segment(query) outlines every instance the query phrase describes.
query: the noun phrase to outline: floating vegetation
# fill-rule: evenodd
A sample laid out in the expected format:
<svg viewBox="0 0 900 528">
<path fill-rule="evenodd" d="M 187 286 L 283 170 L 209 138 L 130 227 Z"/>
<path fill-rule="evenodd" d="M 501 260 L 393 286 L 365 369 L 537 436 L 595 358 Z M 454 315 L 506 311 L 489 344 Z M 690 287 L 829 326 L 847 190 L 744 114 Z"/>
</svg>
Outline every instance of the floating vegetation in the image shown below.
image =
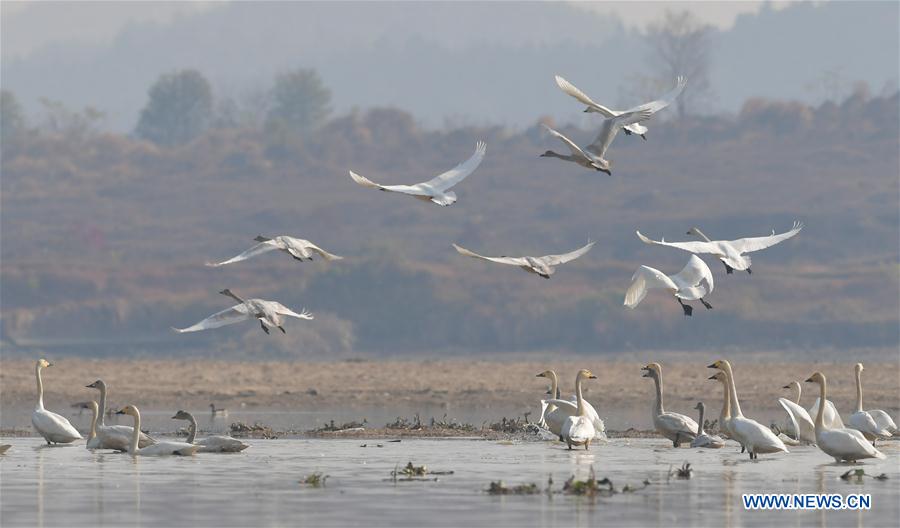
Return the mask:
<svg viewBox="0 0 900 528">
<path fill-rule="evenodd" d="M 361 444 L 360 446 L 361 448 L 372 447 L 382 448 L 384 447 L 383 444 L 378 443 L 380 444 L 375 444 L 371 446 L 370 446 L 367 444 Z"/>
<path fill-rule="evenodd" d="M 877 475 L 870 475 L 866 473 L 863 469 L 859 468 L 849 470 L 840 476 L 841 480 L 849 481 L 855 477 L 857 483 L 863 483 L 863 477 L 867 476 L 874 479 L 879 480 L 887 480 L 889 477 L 884 473 Z"/>
<path fill-rule="evenodd" d="M 414 466 L 411 460 L 401 471 L 402 474 L 406 476 L 424 476 L 427 472 L 427 468 L 425 465 L 419 466 Z M 393 473 L 395 474 L 397 473 L 396 468 Z"/>
<path fill-rule="evenodd" d="M 396 420 L 385 425 L 386 429 L 394 430 L 413 431 L 433 431 L 476 432 L 477 430 L 474 425 L 466 423 L 462 423 L 454 419 L 449 419 L 445 413 L 439 420 L 432 417 L 428 425 L 423 424 L 419 414 L 417 413 L 412 420 L 404 417 L 397 417 Z"/>
<path fill-rule="evenodd" d="M 691 467 L 690 463 L 686 462 L 680 467 L 673 470 L 670 465 L 669 473 L 669 477 L 674 476 L 681 479 L 690 479 L 692 476 L 693 470 Z"/>
<path fill-rule="evenodd" d="M 333 419 L 322 427 L 314 429 L 308 432 L 314 433 L 335 432 L 356 431 L 363 430 L 367 424 L 367 420 L 364 418 L 362 422 L 352 421 L 337 425 Z"/>
<path fill-rule="evenodd" d="M 317 488 L 326 486 L 326 481 L 329 476 L 324 474 L 320 472 L 315 472 L 305 477 L 305 478 L 299 482 L 310 487 Z"/>
<path fill-rule="evenodd" d="M 535 426 L 529 422 L 527 415 L 531 413 L 527 413 L 524 419 L 517 418 L 511 419 L 502 416 L 501 421 L 490 424 L 488 427 L 491 431 L 506 433 L 511 434 L 526 433 L 531 432 L 528 426 Z"/>
<path fill-rule="evenodd" d="M 390 429 L 415 430 L 419 430 L 423 428 L 420 419 L 418 412 L 414 417 L 414 422 L 407 419 L 403 417 L 397 417 L 395 421 L 385 425 L 385 428 Z"/>
<path fill-rule="evenodd" d="M 415 480 L 422 481 L 437 481 L 438 477 L 430 478 L 425 478 L 426 475 L 452 475 L 455 471 L 429 471 L 425 465 L 420 466 L 416 466 L 410 461 L 407 465 L 402 468 L 396 467 L 391 473 L 391 479 L 386 479 L 394 482 L 401 481 L 411 481 Z"/>
<path fill-rule="evenodd" d="M 233 437 L 249 437 L 269 439 L 276 439 L 277 437 L 273 429 L 256 421 L 251 427 L 242 422 L 231 423 L 230 429 Z"/>
<path fill-rule="evenodd" d="M 512 487 L 506 487 L 502 481 L 492 481 L 486 491 L 488 494 L 495 495 L 531 495 L 541 493 L 541 492 L 537 485 L 533 483 L 517 485 Z"/>
</svg>

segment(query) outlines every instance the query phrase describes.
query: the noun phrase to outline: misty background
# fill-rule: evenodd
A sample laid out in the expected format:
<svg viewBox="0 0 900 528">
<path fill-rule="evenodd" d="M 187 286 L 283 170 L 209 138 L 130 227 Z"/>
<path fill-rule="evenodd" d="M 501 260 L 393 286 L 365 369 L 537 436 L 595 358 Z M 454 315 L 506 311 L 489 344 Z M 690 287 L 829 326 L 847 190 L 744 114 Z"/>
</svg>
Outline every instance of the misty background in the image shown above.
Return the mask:
<svg viewBox="0 0 900 528">
<path fill-rule="evenodd" d="M 99 36 L 35 37 L 104 4 L 128 11 L 125 4 L 2 3 L 2 180 L 0 184 L 0 337 L 6 353 L 50 349 L 53 353 L 195 355 L 238 358 L 372 356 L 556 351 L 601 354 L 641 349 L 828 352 L 874 348 L 895 356 L 900 340 L 899 72 L 900 10 L 897 3 L 735 3 L 729 17 L 719 18 L 728 4 L 645 4 L 638 21 L 626 7 L 559 3 L 264 3 L 183 4 L 174 15 L 132 18 Z M 798 237 L 754 256 L 754 274 L 725 275 L 723 265 L 707 257 L 716 279 L 711 305 L 687 320 L 675 301 L 655 291 L 633 312 L 620 306 L 632 273 L 642 263 L 672 274 L 682 268 L 689 254 L 642 244 L 633 231 L 677 241 L 694 225 L 712 237 L 730 239 L 786 231 L 795 219 L 807 225 Z M 691 77 L 682 101 L 651 120 L 647 141 L 622 135 L 610 147 L 613 177 L 537 155 L 563 146 L 542 132 L 539 122 L 552 123 L 578 142 L 590 142 L 601 121 L 555 87 L 553 76 L 560 73 L 600 102 L 624 108 L 666 92 L 679 72 Z M 313 311 L 316 321 L 289 323 L 287 335 L 267 336 L 251 323 L 190 335 L 174 335 L 169 326 L 186 326 L 231 305 L 218 291 L 223 288 Z M 349 179 L 348 168 L 383 183 L 421 182 L 467 158 L 478 139 L 488 141 L 488 154 L 480 168 L 456 189 L 460 201 L 448 208 L 360 188 Z M 302 264 L 276 253 L 216 270 L 202 265 L 246 250 L 257 234 L 305 237 L 347 260 Z M 570 251 L 590 239 L 598 243 L 585 257 L 564 267 L 550 280 L 459 256 L 451 241 L 483 254 L 538 255 Z"/>
</svg>

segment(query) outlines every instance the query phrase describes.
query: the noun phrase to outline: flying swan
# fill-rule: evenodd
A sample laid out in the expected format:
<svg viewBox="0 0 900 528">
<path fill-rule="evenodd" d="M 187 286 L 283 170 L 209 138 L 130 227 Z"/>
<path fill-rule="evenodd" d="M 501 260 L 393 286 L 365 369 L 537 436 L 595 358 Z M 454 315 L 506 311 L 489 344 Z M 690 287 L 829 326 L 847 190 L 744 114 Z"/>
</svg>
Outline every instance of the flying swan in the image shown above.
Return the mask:
<svg viewBox="0 0 900 528">
<path fill-rule="evenodd" d="M 864 434 L 855 429 L 845 428 L 828 428 L 824 422 L 824 414 L 825 406 L 821 406 L 817 412 L 815 421 L 817 446 L 825 453 L 835 458 L 836 462 L 847 461 L 854 462 L 867 458 L 875 458 L 884 459 L 885 455 L 868 442 Z M 811 383 L 818 383 L 820 387 L 820 400 L 826 401 L 826 378 L 822 373 L 817 371 L 805 381 Z"/>
<path fill-rule="evenodd" d="M 486 150 L 486 143 L 480 140 L 476 145 L 474 154 L 466 161 L 426 182 L 410 185 L 384 185 L 378 184 L 356 173 L 349 171 L 351 178 L 361 186 L 379 189 L 383 191 L 396 192 L 413 196 L 424 201 L 430 201 L 442 206 L 448 206 L 458 201 L 455 192 L 448 190 L 459 183 L 477 169 L 484 157 Z"/>
<path fill-rule="evenodd" d="M 278 302 L 253 298 L 245 301 L 227 289 L 218 293 L 234 298 L 240 303 L 228 309 L 218 312 L 199 322 L 187 328 L 172 328 L 177 332 L 181 333 L 192 332 L 216 328 L 252 319 L 258 319 L 262 330 L 269 335 L 269 328 L 277 328 L 286 333 L 283 327 L 284 320 L 283 315 L 312 321 L 313 315 L 304 309 L 299 315 Z"/>
<path fill-rule="evenodd" d="M 318 246 L 307 240 L 286 236 L 277 236 L 273 238 L 269 238 L 259 235 L 254 239 L 259 243 L 238 255 L 229 259 L 216 263 L 207 261 L 206 265 L 210 267 L 217 267 L 246 260 L 255 256 L 274 250 L 279 250 L 291 255 L 294 259 L 299 261 L 308 260 L 312 261 L 314 253 L 328 261 L 344 259 L 343 257 L 329 253 Z"/>
<path fill-rule="evenodd" d="M 661 367 L 658 363 L 651 363 L 641 368 L 645 373 L 641 376 L 651 378 L 655 381 L 656 401 L 652 414 L 654 426 L 658 433 L 673 442 L 673 447 L 679 447 L 682 442 L 693 442 L 696 438 L 699 427 L 697 423 L 689 417 L 679 413 L 665 411 L 663 397 L 663 387 Z"/>
<path fill-rule="evenodd" d="M 692 255 L 684 268 L 676 275 L 668 276 L 656 269 L 646 266 L 640 266 L 633 275 L 631 284 L 626 293 L 624 301 L 624 306 L 633 309 L 646 297 L 647 290 L 657 288 L 665 288 L 671 292 L 682 307 L 685 316 L 691 316 L 693 310 L 692 306 L 684 304 L 682 300 L 699 300 L 708 310 L 713 308 L 703 297 L 712 292 L 714 288 L 714 282 L 711 272 L 706 264 L 697 255 Z M 701 285 L 706 280 L 706 286 Z"/>
<path fill-rule="evenodd" d="M 46 441 L 48 445 L 55 443 L 69 443 L 83 438 L 65 417 L 45 409 L 43 402 L 43 387 L 41 373 L 41 369 L 52 366 L 49 362 L 42 358 L 36 362 L 35 369 L 38 396 L 38 400 L 31 418 L 34 428 Z"/>
<path fill-rule="evenodd" d="M 734 270 L 751 272 L 751 257 L 744 254 L 768 248 L 793 237 L 804 227 L 802 223 L 795 221 L 791 230 L 777 235 L 774 230 L 770 236 L 745 238 L 729 241 L 712 241 L 701 231 L 694 226 L 686 234 L 700 237 L 703 241 L 673 242 L 667 242 L 663 239 L 659 241 L 655 241 L 645 236 L 638 231 L 636 233 L 640 240 L 647 244 L 672 247 L 680 249 L 696 254 L 712 254 L 724 263 L 727 274 L 731 274 Z"/>
<path fill-rule="evenodd" d="M 532 257 L 528 256 L 520 257 L 489 257 L 480 255 L 455 244 L 452 244 L 458 253 L 467 256 L 497 263 L 518 266 L 525 271 L 536 274 L 548 280 L 555 272 L 555 267 L 562 264 L 572 261 L 580 257 L 589 251 L 595 243 L 591 242 L 582 247 L 569 253 L 558 255 L 549 255 L 538 257 Z"/>
<path fill-rule="evenodd" d="M 647 110 L 653 115 L 670 105 L 682 92 L 687 82 L 686 78 L 681 76 L 677 77 L 675 87 L 659 99 L 622 111 L 613 110 L 595 102 L 583 92 L 558 74 L 555 78 L 558 86 L 567 94 L 587 106 L 584 112 L 593 112 L 602 114 L 605 118 L 614 118 L 626 113 Z M 627 135 L 636 134 L 646 140 L 647 128 L 639 123 L 635 123 L 622 127 Z"/>
<path fill-rule="evenodd" d="M 643 121 L 653 114 L 648 110 L 629 112 L 603 121 L 600 131 L 592 143 L 582 148 L 561 133 L 544 124 L 545 129 L 553 136 L 561 140 L 570 149 L 571 155 L 564 155 L 548 150 L 539 157 L 553 157 L 572 162 L 586 168 L 603 172 L 611 175 L 612 162 L 604 158 L 607 150 L 620 129 L 625 126 Z"/>
</svg>

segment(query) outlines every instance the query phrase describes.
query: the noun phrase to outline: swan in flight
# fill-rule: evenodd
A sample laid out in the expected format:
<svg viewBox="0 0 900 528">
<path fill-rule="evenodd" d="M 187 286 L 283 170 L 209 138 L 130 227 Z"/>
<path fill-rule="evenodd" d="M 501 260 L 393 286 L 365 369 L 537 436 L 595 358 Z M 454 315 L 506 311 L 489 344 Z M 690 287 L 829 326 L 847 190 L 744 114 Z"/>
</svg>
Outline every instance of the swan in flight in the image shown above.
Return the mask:
<svg viewBox="0 0 900 528">
<path fill-rule="evenodd" d="M 196 420 L 192 414 L 186 411 L 178 410 L 172 419 L 189 421 L 189 437 L 185 440 L 189 444 L 193 444 L 199 447 L 197 452 L 240 452 L 250 446 L 232 437 L 224 436 L 211 436 L 195 441 L 197 429 L 197 424 Z"/>
<path fill-rule="evenodd" d="M 684 268 L 677 274 L 668 276 L 656 269 L 646 266 L 640 266 L 633 275 L 631 284 L 626 292 L 624 303 L 626 307 L 633 309 L 643 300 L 649 289 L 660 288 L 669 289 L 683 309 L 685 316 L 691 316 L 693 309 L 690 305 L 683 304 L 683 300 L 699 300 L 708 309 L 712 309 L 712 305 L 703 298 L 714 290 L 713 276 L 707 265 L 697 255 L 692 255 Z M 706 286 L 702 285 L 702 281 L 706 281 Z"/>
<path fill-rule="evenodd" d="M 862 363 L 858 363 L 854 366 L 856 385 L 856 411 L 849 417 L 848 422 L 849 427 L 859 431 L 875 446 L 875 440 L 879 438 L 887 438 L 891 437 L 896 426 L 890 417 L 884 410 L 879 410 L 867 411 L 863 409 L 861 379 L 861 374 L 864 369 Z"/>
<path fill-rule="evenodd" d="M 699 427 L 697 423 L 689 417 L 682 414 L 664 411 L 663 388 L 661 366 L 657 363 L 651 363 L 641 368 L 645 373 L 641 376 L 651 378 L 655 381 L 656 395 L 656 402 L 653 410 L 652 417 L 655 428 L 662 436 L 672 441 L 675 448 L 679 447 L 682 442 L 693 442 L 696 438 Z"/>
<path fill-rule="evenodd" d="M 523 257 L 489 257 L 477 254 L 458 245 L 452 244 L 458 253 L 467 256 L 497 263 L 517 266 L 528 272 L 536 274 L 548 280 L 555 272 L 555 267 L 574 260 L 580 257 L 589 251 L 595 243 L 589 241 L 585 246 L 565 254 L 536 257 L 525 256 Z"/>
<path fill-rule="evenodd" d="M 613 110 L 595 102 L 583 92 L 558 74 L 555 78 L 558 86 L 564 92 L 587 106 L 584 112 L 593 112 L 602 114 L 605 118 L 614 118 L 626 113 L 642 111 L 646 109 L 650 111 L 652 115 L 669 106 L 682 92 L 687 82 L 686 78 L 682 76 L 677 77 L 675 87 L 659 99 L 622 111 Z M 647 128 L 639 123 L 634 123 L 622 127 L 627 135 L 636 134 L 646 140 Z"/>
<path fill-rule="evenodd" d="M 410 185 L 384 185 L 378 184 L 356 173 L 349 171 L 351 178 L 361 186 L 379 189 L 383 191 L 396 192 L 413 196 L 424 201 L 430 201 L 442 206 L 448 206 L 458 201 L 455 193 L 449 190 L 475 171 L 484 158 L 486 150 L 486 143 L 480 140 L 476 145 L 474 154 L 466 161 L 426 182 Z"/>
<path fill-rule="evenodd" d="M 596 376 L 592 374 L 589 370 L 583 369 L 577 373 L 575 382 L 576 398 L 577 404 L 575 413 L 564 420 L 560 433 L 563 439 L 571 451 L 573 445 L 578 446 L 584 445 L 586 451 L 588 450 L 591 442 L 597 434 L 591 418 L 587 416 L 587 409 L 582 394 L 582 381 L 585 379 L 596 379 Z"/>
<path fill-rule="evenodd" d="M 35 369 L 38 397 L 37 403 L 31 417 L 32 423 L 35 429 L 46 441 L 48 445 L 55 443 L 69 443 L 83 438 L 65 417 L 45 409 L 43 401 L 43 387 L 41 373 L 41 369 L 52 366 L 50 362 L 42 358 L 36 362 Z"/>
<path fill-rule="evenodd" d="M 155 456 L 178 455 L 186 456 L 194 454 L 198 450 L 198 446 L 183 442 L 171 441 L 164 441 L 158 442 L 146 447 L 139 448 L 139 439 L 141 420 L 140 413 L 137 407 L 131 405 L 127 405 L 116 413 L 122 415 L 131 415 L 134 419 L 133 433 L 127 452 L 133 456 Z"/>
<path fill-rule="evenodd" d="M 637 236 L 646 244 L 666 246 L 681 249 L 696 254 L 712 254 L 724 263 L 727 274 L 731 274 L 735 270 L 742 271 L 746 270 L 750 275 L 751 257 L 745 254 L 768 248 L 793 237 L 801 231 L 804 225 L 796 220 L 789 231 L 776 235 L 774 229 L 770 236 L 744 238 L 730 241 L 712 241 L 701 231 L 695 227 L 691 228 L 686 234 L 700 237 L 703 241 L 667 242 L 663 239 L 659 241 L 654 241 L 637 231 Z"/>
<path fill-rule="evenodd" d="M 550 379 L 551 387 L 548 393 L 552 398 L 541 401 L 542 407 L 542 414 L 541 419 L 552 433 L 560 437 L 560 441 L 564 441 L 561 431 L 566 418 L 575 415 L 577 411 L 577 395 L 567 400 L 561 399 L 557 374 L 552 370 L 547 370 L 536 375 L 536 377 L 542 377 Z M 595 409 L 587 400 L 583 399 L 586 415 L 591 420 L 596 434 L 595 438 L 606 440 L 605 425 Z"/>
<path fill-rule="evenodd" d="M 792 390 L 792 399 L 778 398 L 779 403 L 788 415 L 789 419 L 788 436 L 795 442 L 810 445 L 815 445 L 815 425 L 807 410 L 799 405 L 802 389 L 799 381 L 792 381 L 787 385 L 782 388 Z"/>
<path fill-rule="evenodd" d="M 782 441 L 767 427 L 754 420 L 745 417 L 742 413 L 736 390 L 731 364 L 726 360 L 718 360 L 707 367 L 717 369 L 724 373 L 729 391 L 731 417 L 727 420 L 734 439 L 738 441 L 749 453 L 750 459 L 757 459 L 759 454 L 783 452 L 789 452 Z"/>
<path fill-rule="evenodd" d="M 611 175 L 612 162 L 605 158 L 607 150 L 620 129 L 630 124 L 638 123 L 649 118 L 652 113 L 648 110 L 632 112 L 627 112 L 613 118 L 605 119 L 598 134 L 592 143 L 582 148 L 562 134 L 546 125 L 544 126 L 548 133 L 562 141 L 569 149 L 572 154 L 564 155 L 548 150 L 539 157 L 552 157 L 576 163 L 582 167 L 603 172 Z"/>
<path fill-rule="evenodd" d="M 723 448 L 725 444 L 721 437 L 710 435 L 705 432 L 703 428 L 704 420 L 705 406 L 703 402 L 698 402 L 694 409 L 699 410 L 698 430 L 696 438 L 691 443 L 691 448 Z"/>
<path fill-rule="evenodd" d="M 314 253 L 328 261 L 344 259 L 343 257 L 329 253 L 318 246 L 307 240 L 286 236 L 277 236 L 273 238 L 269 238 L 259 235 L 254 239 L 259 243 L 238 255 L 229 259 L 216 263 L 207 261 L 206 265 L 210 267 L 217 267 L 245 260 L 273 250 L 279 250 L 291 255 L 294 259 L 299 261 L 308 260 L 312 261 Z"/>
<path fill-rule="evenodd" d="M 825 453 L 835 458 L 836 462 L 847 461 L 854 462 L 867 458 L 875 458 L 884 459 L 885 455 L 875 448 L 859 430 L 847 428 L 828 428 L 824 422 L 824 405 L 818 409 L 815 422 L 817 446 Z M 820 387 L 820 400 L 826 401 L 826 378 L 822 373 L 817 371 L 805 381 L 811 383 L 818 383 Z"/>
<path fill-rule="evenodd" d="M 101 378 L 85 387 L 100 390 L 100 401 L 98 415 L 96 422 L 94 439 L 87 441 L 87 449 L 112 449 L 120 451 L 127 451 L 133 431 L 132 427 L 124 425 L 106 425 L 105 420 L 108 389 L 106 384 Z M 142 432 L 140 432 L 139 447 L 145 447 L 156 443 L 154 439 Z M 96 405 L 93 401 L 89 403 Z"/>
<path fill-rule="evenodd" d="M 294 312 L 278 302 L 259 299 L 252 299 L 244 300 L 232 293 L 228 288 L 218 293 L 234 298 L 239 304 L 214 314 L 203 320 L 187 328 L 172 328 L 177 332 L 181 333 L 198 331 L 216 328 L 255 318 L 259 320 L 262 330 L 269 335 L 269 328 L 277 328 L 286 333 L 283 327 L 284 320 L 283 315 L 308 320 L 313 320 L 312 314 L 304 310 L 299 314 Z"/>
</svg>

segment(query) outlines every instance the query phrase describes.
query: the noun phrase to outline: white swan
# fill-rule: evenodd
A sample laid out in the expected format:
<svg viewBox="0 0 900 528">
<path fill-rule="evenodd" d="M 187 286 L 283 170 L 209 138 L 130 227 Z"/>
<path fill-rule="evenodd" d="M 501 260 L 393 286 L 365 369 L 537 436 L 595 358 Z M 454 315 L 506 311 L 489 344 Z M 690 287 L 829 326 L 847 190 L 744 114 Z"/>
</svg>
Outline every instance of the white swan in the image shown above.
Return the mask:
<svg viewBox="0 0 900 528">
<path fill-rule="evenodd" d="M 719 360 L 708 366 L 720 370 L 725 373 L 730 398 L 731 416 L 728 420 L 730 429 L 734 438 L 748 451 L 751 459 L 757 459 L 759 454 L 782 452 L 789 452 L 782 441 L 767 427 L 751 419 L 744 417 L 741 410 L 737 394 L 731 364 L 726 360 Z"/>
<path fill-rule="evenodd" d="M 884 459 L 885 455 L 870 444 L 862 433 L 854 429 L 846 428 L 840 428 L 832 429 L 827 427 L 824 422 L 824 407 L 819 409 L 815 421 L 817 446 L 825 453 L 835 458 L 836 462 L 847 461 L 854 462 L 867 458 L 875 458 Z M 811 383 L 818 383 L 820 387 L 820 400 L 826 400 L 827 382 L 825 377 L 822 373 L 817 371 L 805 381 Z"/>
<path fill-rule="evenodd" d="M 103 380 L 99 379 L 85 387 L 100 390 L 100 401 L 96 426 L 92 425 L 95 429 L 95 433 L 92 439 L 88 441 L 86 447 L 90 449 L 112 449 L 122 451 L 127 451 L 133 431 L 132 427 L 124 425 L 106 425 L 105 420 L 108 389 Z M 139 447 L 144 447 L 154 444 L 155 440 L 141 431 L 140 436 Z M 97 403 L 92 401 L 92 409 Z"/>
<path fill-rule="evenodd" d="M 158 442 L 140 449 L 138 445 L 139 441 L 141 419 L 139 410 L 134 405 L 127 405 L 116 413 L 129 415 L 134 418 L 133 434 L 127 452 L 133 456 L 155 456 L 178 455 L 186 456 L 192 455 L 198 450 L 198 446 L 182 442 L 164 441 Z"/>
<path fill-rule="evenodd" d="M 714 290 L 713 276 L 707 265 L 697 255 L 692 255 L 684 268 L 677 274 L 669 276 L 654 268 L 646 266 L 640 266 L 632 277 L 632 282 L 625 294 L 624 306 L 633 309 L 643 300 L 648 289 L 661 288 L 669 289 L 681 306 L 685 316 L 692 316 L 693 307 L 684 304 L 682 300 L 699 300 L 708 309 L 712 309 L 711 305 L 703 298 Z M 706 281 L 706 286 L 701 285 L 702 281 Z"/>
<path fill-rule="evenodd" d="M 725 444 L 722 438 L 714 435 L 707 434 L 703 429 L 705 406 L 703 402 L 698 402 L 697 406 L 695 406 L 695 409 L 699 410 L 698 429 L 697 436 L 691 443 L 691 448 L 722 448 Z"/>
<path fill-rule="evenodd" d="M 197 424 L 196 420 L 192 414 L 186 411 L 178 410 L 172 419 L 183 420 L 187 420 L 190 424 L 189 435 L 185 442 L 199 446 L 198 452 L 240 452 L 250 446 L 232 437 L 224 436 L 210 436 L 196 441 Z"/>
<path fill-rule="evenodd" d="M 37 403 L 31 417 L 32 423 L 35 429 L 46 441 L 48 445 L 54 443 L 69 443 L 83 438 L 65 417 L 45 409 L 43 401 L 43 387 L 41 373 L 41 369 L 53 365 L 41 357 L 36 363 L 35 369 L 38 397 Z"/>
<path fill-rule="evenodd" d="M 729 439 L 734 439 L 728 426 L 730 425 L 729 420 L 731 416 L 730 405 L 730 397 L 727 383 L 727 379 L 724 373 L 720 371 L 709 377 L 708 380 L 716 380 L 721 382 L 724 391 L 723 398 L 723 405 L 717 422 L 719 430 L 722 436 Z"/>
<path fill-rule="evenodd" d="M 730 241 L 712 241 L 696 227 L 690 229 L 686 234 L 699 236 L 703 241 L 667 242 L 663 239 L 659 241 L 655 241 L 636 231 L 637 235 L 643 243 L 678 248 L 696 254 L 712 254 L 725 264 L 727 274 L 731 274 L 734 270 L 751 272 L 751 258 L 745 254 L 768 248 L 793 237 L 801 231 L 804 226 L 799 222 L 794 222 L 792 229 L 784 233 L 776 234 L 774 230 L 770 236 L 744 238 Z"/>
<path fill-rule="evenodd" d="M 575 386 L 577 403 L 575 414 L 567 417 L 563 423 L 561 431 L 561 436 L 571 451 L 573 445 L 577 446 L 584 445 L 586 451 L 589 449 L 590 445 L 596 434 L 592 419 L 588 417 L 584 399 L 582 395 L 582 381 L 585 379 L 596 379 L 596 376 L 592 374 L 589 370 L 583 369 L 576 374 Z"/>
<path fill-rule="evenodd" d="M 455 192 L 448 190 L 456 185 L 477 169 L 484 157 L 486 150 L 486 143 L 480 140 L 476 145 L 474 154 L 466 161 L 426 182 L 410 185 L 384 185 L 378 184 L 356 173 L 349 171 L 351 178 L 361 186 L 379 189 L 383 191 L 396 192 L 413 196 L 420 200 L 429 201 L 442 206 L 448 206 L 458 201 Z"/>
<path fill-rule="evenodd" d="M 646 109 L 650 111 L 652 115 L 669 106 L 682 92 L 687 82 L 686 78 L 681 76 L 677 77 L 675 87 L 659 99 L 622 111 L 613 110 L 594 101 L 567 80 L 558 75 L 555 77 L 557 84 L 564 92 L 587 106 L 584 112 L 594 112 L 602 114 L 605 118 L 612 118 L 617 117 L 625 113 L 639 111 Z M 635 123 L 622 127 L 627 135 L 636 134 L 646 140 L 647 128 L 639 123 Z"/>
<path fill-rule="evenodd" d="M 497 263 L 517 266 L 530 273 L 536 274 L 548 280 L 556 271 L 555 267 L 577 259 L 589 251 L 595 243 L 590 242 L 584 246 L 568 253 L 557 255 L 549 255 L 538 257 L 525 256 L 521 257 L 489 257 L 480 255 L 455 244 L 452 244 L 458 253 L 463 255 Z"/>
<path fill-rule="evenodd" d="M 824 411 L 824 423 L 827 428 L 835 429 L 844 428 L 845 426 L 840 415 L 832 401 L 828 400 L 826 403 Z M 812 417 L 818 414 L 820 399 L 817 397 L 812 406 L 808 410 L 808 414 Z"/>
<path fill-rule="evenodd" d="M 299 314 L 292 311 L 278 302 L 259 299 L 242 299 L 234 294 L 228 288 L 218 293 L 234 298 L 239 304 L 217 313 L 187 328 L 173 328 L 176 332 L 183 333 L 216 328 L 252 319 L 258 319 L 263 331 L 268 334 L 270 328 L 277 328 L 286 333 L 283 324 L 284 320 L 283 315 L 308 320 L 313 320 L 312 314 L 304 310 Z"/>
<path fill-rule="evenodd" d="M 274 250 L 279 250 L 291 255 L 294 259 L 299 261 L 308 260 L 312 261 L 314 252 L 328 261 L 344 259 L 343 257 L 329 253 L 318 246 L 307 240 L 286 236 L 277 236 L 273 238 L 269 238 L 259 235 L 254 239 L 259 243 L 236 256 L 218 263 L 210 262 L 205 263 L 210 267 L 217 267 L 246 260 L 255 256 Z"/>
<path fill-rule="evenodd" d="M 548 370 L 536 375 L 536 377 L 544 377 L 551 380 L 551 387 L 548 393 L 552 398 L 541 401 L 542 407 L 542 418 L 548 429 L 563 441 L 561 432 L 563 423 L 567 417 L 575 415 L 577 411 L 577 394 L 568 400 L 560 398 L 560 391 L 558 387 L 558 378 L 554 370 Z M 606 440 L 605 425 L 595 409 L 585 398 L 583 401 L 587 417 L 591 420 L 594 427 L 597 439 Z"/>
<path fill-rule="evenodd" d="M 657 363 L 651 363 L 641 368 L 645 373 L 641 376 L 651 378 L 655 381 L 656 395 L 656 400 L 652 415 L 653 422 L 656 430 L 663 436 L 672 441 L 674 447 L 679 447 L 682 442 L 692 442 L 696 437 L 699 426 L 693 419 L 682 414 L 664 411 L 663 388 L 661 366 Z"/>
<path fill-rule="evenodd" d="M 618 116 L 603 121 L 600 131 L 592 143 L 582 148 L 561 133 L 551 128 L 545 124 L 544 126 L 548 133 L 562 141 L 569 149 L 571 154 L 567 155 L 559 154 L 551 150 L 547 151 L 539 157 L 552 157 L 572 162 L 586 168 L 603 172 L 611 175 L 612 162 L 604 158 L 607 150 L 620 129 L 628 125 L 638 123 L 649 118 L 652 113 L 647 110 L 624 113 Z"/>
<path fill-rule="evenodd" d="M 815 425 L 809 413 L 799 405 L 802 390 L 799 381 L 791 381 L 788 385 L 782 387 L 786 389 L 792 389 L 792 399 L 778 398 L 779 403 L 788 415 L 790 427 L 787 428 L 787 434 L 790 439 L 798 444 L 815 445 Z"/>
<path fill-rule="evenodd" d="M 879 413 L 890 421 L 887 427 L 881 425 L 877 423 L 873 415 L 876 411 L 866 411 L 863 408 L 862 397 L 861 374 L 864 369 L 862 363 L 857 363 L 854 367 L 856 386 L 856 411 L 849 417 L 848 422 L 849 427 L 859 431 L 870 441 L 874 444 L 875 440 L 879 438 L 888 438 L 892 436 L 892 429 L 895 430 L 896 426 L 888 415 L 882 410 L 877 411 Z"/>
</svg>

